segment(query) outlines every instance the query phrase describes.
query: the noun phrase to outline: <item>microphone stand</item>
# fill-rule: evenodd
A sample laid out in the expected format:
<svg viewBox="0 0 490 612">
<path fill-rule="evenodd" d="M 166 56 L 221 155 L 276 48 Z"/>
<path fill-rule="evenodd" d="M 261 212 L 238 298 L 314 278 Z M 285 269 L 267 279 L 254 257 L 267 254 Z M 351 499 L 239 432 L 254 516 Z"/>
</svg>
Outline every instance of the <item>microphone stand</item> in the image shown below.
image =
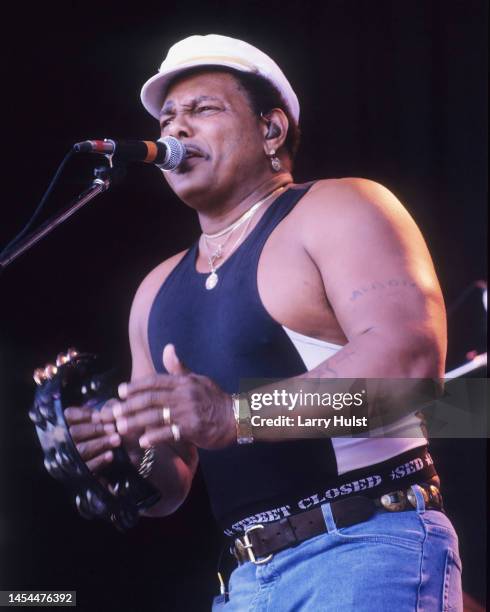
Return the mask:
<svg viewBox="0 0 490 612">
<path fill-rule="evenodd" d="M 476 355 L 469 362 L 458 367 L 452 370 L 445 373 L 444 378 L 447 380 L 457 378 L 475 370 L 482 368 L 487 365 L 487 352 Z"/>
<path fill-rule="evenodd" d="M 0 260 L 0 272 L 20 256 L 31 248 L 98 195 L 108 190 L 112 183 L 121 179 L 125 172 L 125 168 L 120 166 L 102 166 L 94 169 L 94 179 L 90 188 L 83 192 L 65 208 L 61 212 L 47 220 L 37 229 L 29 234 L 4 255 Z"/>
</svg>

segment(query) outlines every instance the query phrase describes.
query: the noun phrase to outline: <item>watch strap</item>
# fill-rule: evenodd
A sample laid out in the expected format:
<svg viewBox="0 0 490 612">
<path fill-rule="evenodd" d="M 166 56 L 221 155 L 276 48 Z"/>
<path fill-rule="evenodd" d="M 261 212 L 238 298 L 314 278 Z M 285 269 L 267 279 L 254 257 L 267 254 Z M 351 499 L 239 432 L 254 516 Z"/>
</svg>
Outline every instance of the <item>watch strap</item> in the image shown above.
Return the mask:
<svg viewBox="0 0 490 612">
<path fill-rule="evenodd" d="M 251 412 L 248 397 L 246 394 L 232 394 L 233 408 L 235 418 L 237 434 L 237 444 L 250 444 L 254 442 L 251 420 Z"/>
</svg>

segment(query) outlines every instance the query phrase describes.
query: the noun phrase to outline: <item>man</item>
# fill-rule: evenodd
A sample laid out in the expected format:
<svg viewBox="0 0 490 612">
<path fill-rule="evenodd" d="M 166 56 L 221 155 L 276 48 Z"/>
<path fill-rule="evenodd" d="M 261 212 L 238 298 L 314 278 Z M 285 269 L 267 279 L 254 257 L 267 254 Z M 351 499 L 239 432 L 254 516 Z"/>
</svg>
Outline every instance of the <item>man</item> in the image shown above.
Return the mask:
<svg viewBox="0 0 490 612">
<path fill-rule="evenodd" d="M 197 211 L 203 234 L 195 245 L 163 262 L 144 279 L 133 301 L 129 329 L 133 363 L 131 382 L 120 386 L 121 401 L 107 406 L 99 418 L 86 409 L 69 409 L 72 435 L 89 467 L 95 471 L 112 460 L 111 448 L 123 443 L 137 465 L 142 459 L 142 449 L 155 449 L 150 479 L 162 490 L 162 499 L 147 515 L 165 516 L 176 510 L 188 494 L 198 462 L 202 465 L 215 516 L 229 536 L 239 565 L 230 578 L 229 597 L 216 598 L 215 609 L 332 610 L 461 610 L 460 569 L 456 534 L 442 510 L 437 478 L 416 411 L 396 412 L 394 395 L 369 389 L 363 436 L 325 438 L 320 425 L 334 422 L 337 407 L 299 405 L 300 415 L 317 419 L 306 433 L 297 417 L 287 426 L 270 427 L 251 417 L 251 393 L 238 395 L 241 379 L 273 378 L 293 389 L 319 378 L 352 400 L 356 392 L 345 379 L 437 379 L 443 376 L 446 345 L 444 304 L 428 250 L 416 225 L 399 201 L 385 187 L 368 180 L 355 178 L 320 180 L 308 185 L 294 185 L 291 173 L 299 132 L 299 102 L 281 69 L 266 55 L 249 44 L 219 35 L 189 37 L 171 48 L 160 69 L 142 88 L 142 103 L 160 122 L 162 136 L 174 136 L 187 147 L 185 162 L 164 178 L 183 202 Z M 285 416 L 283 405 L 262 405 L 263 419 Z M 373 424 L 380 405 L 384 417 L 383 438 Z M 256 398 L 278 386 L 259 388 Z"/>
</svg>

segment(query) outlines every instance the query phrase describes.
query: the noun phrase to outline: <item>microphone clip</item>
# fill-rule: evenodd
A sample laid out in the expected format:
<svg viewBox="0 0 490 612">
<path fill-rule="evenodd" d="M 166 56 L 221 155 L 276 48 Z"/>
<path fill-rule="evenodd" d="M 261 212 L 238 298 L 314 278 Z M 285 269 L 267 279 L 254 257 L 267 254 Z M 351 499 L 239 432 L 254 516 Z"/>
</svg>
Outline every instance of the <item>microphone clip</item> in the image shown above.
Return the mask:
<svg viewBox="0 0 490 612">
<path fill-rule="evenodd" d="M 125 178 L 127 170 L 127 165 L 119 162 L 115 165 L 113 164 L 111 159 L 109 159 L 109 166 L 99 166 L 94 169 L 94 183 L 100 184 L 98 183 L 117 185 Z M 106 155 L 108 158 L 113 156 Z"/>
</svg>

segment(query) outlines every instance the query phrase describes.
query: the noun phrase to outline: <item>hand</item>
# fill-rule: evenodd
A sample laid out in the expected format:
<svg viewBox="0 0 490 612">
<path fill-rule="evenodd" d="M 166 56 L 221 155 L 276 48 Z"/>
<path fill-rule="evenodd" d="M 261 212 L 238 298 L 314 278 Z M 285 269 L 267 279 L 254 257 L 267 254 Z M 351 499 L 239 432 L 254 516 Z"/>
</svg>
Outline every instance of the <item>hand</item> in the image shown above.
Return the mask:
<svg viewBox="0 0 490 612">
<path fill-rule="evenodd" d="M 140 437 L 140 447 L 145 448 L 159 442 L 175 442 L 181 439 L 201 448 L 208 449 L 222 448 L 236 442 L 236 428 L 231 396 L 222 391 L 210 378 L 191 373 L 177 357 L 174 346 L 169 344 L 165 348 L 163 354 L 163 363 L 169 374 L 157 374 L 138 380 L 120 385 L 119 392 L 121 399 L 125 400 L 114 406 L 113 410 L 118 430 L 122 436 L 144 429 L 145 433 Z M 170 411 L 170 423 L 164 423 L 163 412 L 164 407 Z"/>
<path fill-rule="evenodd" d="M 106 402 L 100 411 L 95 410 L 88 407 L 69 407 L 65 409 L 64 416 L 69 426 L 69 430 L 78 451 L 87 466 L 92 472 L 97 473 L 113 460 L 113 449 L 121 444 L 121 437 L 117 434 L 111 404 L 117 400 L 111 399 Z"/>
</svg>

